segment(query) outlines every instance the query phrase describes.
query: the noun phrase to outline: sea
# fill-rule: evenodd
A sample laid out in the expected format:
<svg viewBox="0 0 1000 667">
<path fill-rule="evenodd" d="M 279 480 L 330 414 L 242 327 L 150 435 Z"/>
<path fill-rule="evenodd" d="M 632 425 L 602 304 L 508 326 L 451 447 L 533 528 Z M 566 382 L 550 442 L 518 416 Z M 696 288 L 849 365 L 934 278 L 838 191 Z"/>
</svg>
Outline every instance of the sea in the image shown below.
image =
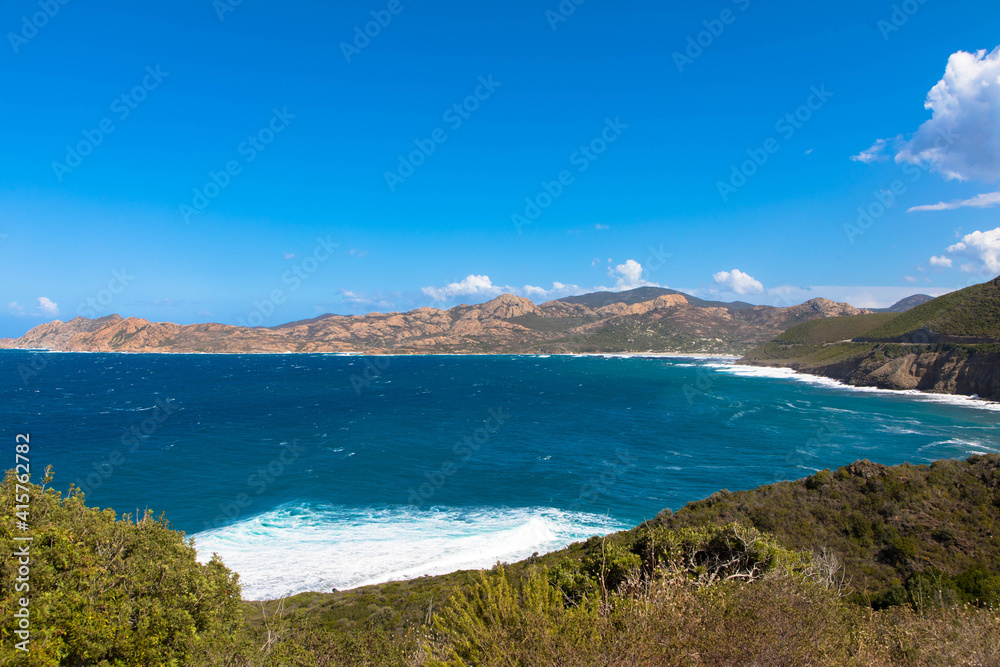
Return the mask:
<svg viewBox="0 0 1000 667">
<path fill-rule="evenodd" d="M 787 370 L 739 366 L 733 358 L 626 355 L 447 356 L 251 355 L 62 353 L 0 350 L 0 424 L 13 468 L 15 435 L 29 434 L 33 482 L 52 464 L 55 489 L 82 488 L 89 505 L 134 514 L 150 510 L 192 539 L 202 562 L 216 553 L 241 577 L 244 599 L 271 599 L 307 591 L 325 591 L 488 566 L 555 550 L 588 537 L 625 529 L 723 489 L 734 491 L 797 478 L 863 458 L 889 465 L 1000 452 L 1000 405 L 972 398 L 856 388 Z"/>
</svg>

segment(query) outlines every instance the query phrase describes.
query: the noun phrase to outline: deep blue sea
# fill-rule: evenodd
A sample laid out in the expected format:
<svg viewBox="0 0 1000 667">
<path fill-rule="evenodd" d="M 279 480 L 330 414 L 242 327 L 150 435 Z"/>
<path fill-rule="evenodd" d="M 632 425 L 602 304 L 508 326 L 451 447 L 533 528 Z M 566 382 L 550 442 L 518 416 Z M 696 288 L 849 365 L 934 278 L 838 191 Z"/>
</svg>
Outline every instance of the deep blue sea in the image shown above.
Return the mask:
<svg viewBox="0 0 1000 667">
<path fill-rule="evenodd" d="M 782 370 L 739 367 L 724 359 L 610 356 L 432 356 L 368 358 L 331 355 L 200 355 L 88 354 L 0 351 L 3 388 L 0 421 L 13 468 L 15 433 L 30 433 L 33 478 L 52 463 L 57 489 L 74 483 L 86 491 L 88 504 L 128 512 L 151 509 L 194 538 L 202 559 L 216 552 L 241 575 L 246 599 L 261 599 L 492 565 L 555 549 L 588 536 L 625 528 L 724 488 L 738 491 L 866 458 L 885 464 L 914 463 L 1000 451 L 1000 406 L 966 398 L 854 389 Z"/>
</svg>

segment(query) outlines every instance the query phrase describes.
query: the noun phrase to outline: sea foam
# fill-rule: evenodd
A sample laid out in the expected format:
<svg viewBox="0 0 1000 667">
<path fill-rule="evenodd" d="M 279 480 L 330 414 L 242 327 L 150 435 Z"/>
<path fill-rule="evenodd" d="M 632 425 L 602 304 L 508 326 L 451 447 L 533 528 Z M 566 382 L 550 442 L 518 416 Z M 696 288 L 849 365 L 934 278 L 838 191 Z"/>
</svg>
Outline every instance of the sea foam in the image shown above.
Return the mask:
<svg viewBox="0 0 1000 667">
<path fill-rule="evenodd" d="M 599 515 L 542 508 L 469 509 L 355 508 L 293 503 L 226 527 L 193 535 L 200 560 L 205 563 L 216 552 L 228 567 L 240 573 L 244 599 L 272 599 L 307 591 L 329 591 L 469 569 L 489 568 L 499 561 L 511 562 L 539 553 L 552 551 L 591 536 L 626 529 L 626 525 Z"/>
<path fill-rule="evenodd" d="M 995 411 L 1000 412 L 1000 402 L 995 402 L 971 396 L 933 393 L 916 390 L 899 390 L 850 385 L 836 379 L 803 373 L 788 368 L 739 365 L 728 363 L 705 363 L 704 366 L 715 369 L 720 372 L 742 377 L 753 377 L 791 380 L 821 386 L 849 391 L 877 394 L 906 396 L 930 402 Z"/>
</svg>

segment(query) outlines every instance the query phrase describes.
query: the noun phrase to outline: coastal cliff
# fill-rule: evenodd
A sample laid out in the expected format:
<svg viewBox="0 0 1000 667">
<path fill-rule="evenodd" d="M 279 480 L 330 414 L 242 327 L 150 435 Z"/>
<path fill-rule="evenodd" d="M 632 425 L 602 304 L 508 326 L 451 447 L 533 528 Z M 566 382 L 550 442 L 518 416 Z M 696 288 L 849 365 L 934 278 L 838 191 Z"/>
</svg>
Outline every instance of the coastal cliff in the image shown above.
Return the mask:
<svg viewBox="0 0 1000 667">
<path fill-rule="evenodd" d="M 913 351 L 901 349 L 901 356 L 882 359 L 885 352 L 884 348 L 878 348 L 861 360 L 844 380 L 853 385 L 895 389 L 915 389 L 937 393 L 972 395 L 1000 401 L 1000 351 L 989 351 L 956 346 L 949 349 L 924 349 Z"/>
<path fill-rule="evenodd" d="M 897 390 L 918 390 L 933 393 L 965 395 L 1000 401 L 1000 346 L 965 346 L 959 345 L 909 346 L 887 344 L 871 346 L 860 354 L 826 364 L 815 365 L 806 361 L 753 359 L 753 365 L 785 366 L 800 371 L 842 381 L 849 385 Z"/>
<path fill-rule="evenodd" d="M 793 327 L 771 341 L 752 350 L 739 362 L 751 365 L 781 366 L 842 381 L 851 385 L 974 396 L 1000 401 L 1000 278 L 928 301 L 901 314 L 878 313 L 810 321 Z"/>
</svg>

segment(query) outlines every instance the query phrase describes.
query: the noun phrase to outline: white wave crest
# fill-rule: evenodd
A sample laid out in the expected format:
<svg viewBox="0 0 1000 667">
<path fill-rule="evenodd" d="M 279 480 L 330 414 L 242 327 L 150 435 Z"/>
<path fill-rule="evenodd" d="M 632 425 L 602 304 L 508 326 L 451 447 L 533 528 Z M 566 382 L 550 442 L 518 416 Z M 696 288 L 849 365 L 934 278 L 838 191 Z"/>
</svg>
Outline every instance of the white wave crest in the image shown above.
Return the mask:
<svg viewBox="0 0 1000 667">
<path fill-rule="evenodd" d="M 205 563 L 213 553 L 219 553 L 226 565 L 240 574 L 244 599 L 271 599 L 308 591 L 329 591 L 385 582 L 493 566 L 498 560 L 510 562 L 530 556 L 533 552 L 546 553 L 593 535 L 604 534 L 630 527 L 602 516 L 547 508 L 509 509 L 476 509 L 352 508 L 298 504 L 287 505 L 245 521 L 193 535 L 200 560 Z"/>
</svg>

